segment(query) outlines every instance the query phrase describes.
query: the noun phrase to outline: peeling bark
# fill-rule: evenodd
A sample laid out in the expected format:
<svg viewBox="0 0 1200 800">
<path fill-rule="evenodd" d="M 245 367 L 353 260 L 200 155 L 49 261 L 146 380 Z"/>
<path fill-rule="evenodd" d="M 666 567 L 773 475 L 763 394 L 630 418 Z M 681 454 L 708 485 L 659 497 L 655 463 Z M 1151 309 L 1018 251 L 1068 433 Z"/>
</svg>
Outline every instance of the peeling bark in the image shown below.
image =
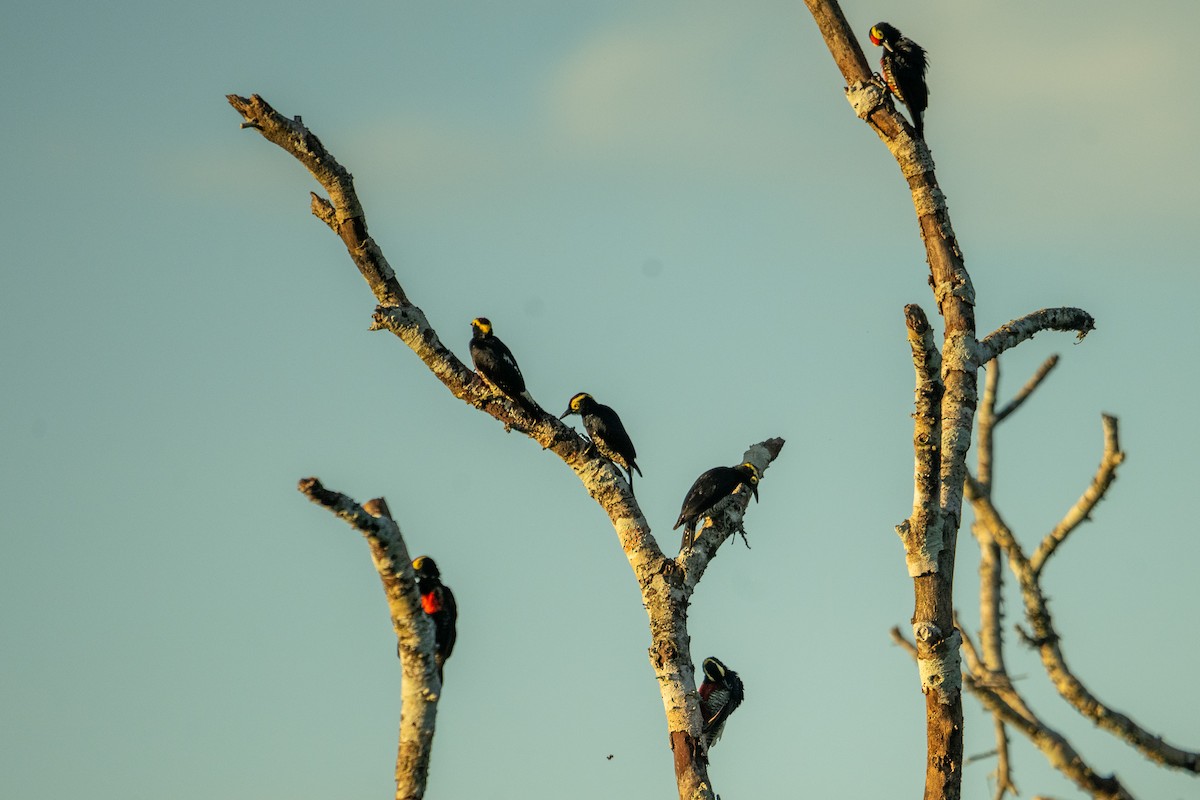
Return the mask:
<svg viewBox="0 0 1200 800">
<path fill-rule="evenodd" d="M 925 530 L 913 530 L 913 519 L 902 532 L 909 553 L 909 539 L 927 541 L 940 533 L 941 548 L 921 556 L 915 566 L 909 557 L 909 568 L 922 571 L 914 577 L 914 630 L 926 639 L 918 645 L 930 673 L 942 675 L 949 662 L 957 659 L 958 642 L 953 633 L 953 580 L 957 535 L 961 519 L 962 487 L 966 472 L 965 457 L 970 446 L 976 403 L 976 356 L 974 291 L 952 228 L 945 197 L 936 180 L 932 158 L 925 142 L 914 138 L 910 126 L 875 80 L 849 25 L 835 0 L 804 0 L 848 86 L 847 97 L 856 115 L 865 120 L 893 155 L 910 190 L 929 266 L 934 296 L 945 325 L 941 359 L 940 447 L 938 465 L 937 514 L 928 520 Z M 957 800 L 961 793 L 962 739 L 962 703 L 957 669 L 952 677 L 935 685 L 925 683 L 927 714 L 926 800 Z M 914 507 L 921 503 L 930 482 L 918 463 Z M 918 418 L 918 439 L 925 421 Z"/>
<path fill-rule="evenodd" d="M 1027 707 L 1004 675 L 997 675 L 986 668 L 969 637 L 962 635 L 962 648 L 968 667 L 962 677 L 965 686 L 994 717 L 998 730 L 998 740 L 1003 736 L 1004 746 L 996 752 L 1001 761 L 997 770 L 998 780 L 995 798 L 1001 798 L 1006 790 L 1016 793 L 1007 762 L 1007 737 L 999 730 L 1008 725 L 1022 732 L 1046 757 L 1053 766 L 1096 800 L 1134 800 L 1115 775 L 1103 776 L 1093 770 L 1063 736 L 1036 717 Z M 916 658 L 917 648 L 905 639 L 898 628 L 893 628 L 890 636 Z"/>
<path fill-rule="evenodd" d="M 943 532 L 939 501 L 939 483 L 941 448 L 941 403 L 944 391 L 940 375 L 941 358 L 933 339 L 932 330 L 924 311 L 916 304 L 905 306 L 906 323 L 916 378 L 914 425 L 914 496 L 912 516 L 896 528 L 905 545 L 906 564 L 911 577 L 932 573 L 938 570 L 938 558 L 943 548 Z"/>
<path fill-rule="evenodd" d="M 847 84 L 846 97 L 857 116 L 867 122 L 891 153 L 909 187 L 930 270 L 930 283 L 944 324 L 939 383 L 928 373 L 934 350 L 924 315 L 906 309 L 917 380 L 914 443 L 915 455 L 913 515 L 896 529 L 904 541 L 908 568 L 914 582 L 915 606 L 913 625 L 922 689 L 926 694 L 928 743 L 925 800 L 957 800 L 961 793 L 962 725 L 958 637 L 953 625 L 953 578 L 958 530 L 961 524 L 964 481 L 977 403 L 977 372 L 985 362 L 1043 329 L 1077 330 L 1081 337 L 1094 326 L 1091 317 L 1077 309 L 1046 309 L 1010 323 L 980 343 L 976 339 L 974 291 L 951 223 L 946 199 L 937 182 L 931 152 L 896 109 L 880 78 L 873 75 L 837 0 L 804 0 Z M 999 597 L 998 571 L 993 563 L 984 577 Z M 936 410 L 930 399 L 940 389 Z"/>
</svg>

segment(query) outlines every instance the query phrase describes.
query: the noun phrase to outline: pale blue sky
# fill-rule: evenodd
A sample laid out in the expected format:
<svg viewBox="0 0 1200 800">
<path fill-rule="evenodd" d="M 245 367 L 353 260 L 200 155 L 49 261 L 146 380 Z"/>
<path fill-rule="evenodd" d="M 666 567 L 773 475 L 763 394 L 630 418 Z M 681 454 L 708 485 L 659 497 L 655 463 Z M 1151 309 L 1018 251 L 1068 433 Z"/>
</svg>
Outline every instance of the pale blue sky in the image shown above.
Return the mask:
<svg viewBox="0 0 1200 800">
<path fill-rule="evenodd" d="M 366 331 L 374 301 L 336 238 L 307 212 L 311 179 L 281 151 L 239 126 L 223 95 L 259 92 L 286 115 L 300 115 L 354 174 L 372 229 L 411 296 L 464 359 L 471 317 L 486 314 L 520 360 L 535 397 L 554 412 L 582 390 L 619 410 L 639 450 L 638 499 L 664 542 L 691 479 L 770 435 L 789 440 L 747 520 L 753 547 L 722 550 L 691 608 L 694 658 L 717 655 L 744 675 L 748 696 L 713 755 L 712 778 L 725 797 L 918 797 L 923 776 L 923 706 L 914 668 L 886 634 L 911 616 L 911 585 L 893 526 L 910 513 L 912 375 L 901 310 L 910 301 L 934 311 L 909 196 L 891 157 L 842 99 L 842 81 L 801 2 L 664 2 L 250 3 L 6 3 L 0 46 L 6 164 L 0 364 L 8 387 L 0 428 L 5 529 L 1 562 L 0 796 L 36 800 L 85 794 L 94 800 L 388 797 L 398 711 L 398 667 L 383 597 L 362 538 L 294 490 L 308 474 L 361 500 L 385 494 L 414 551 L 436 556 L 463 614 L 439 717 L 431 798 L 661 798 L 674 791 L 662 706 L 645 653 L 649 633 L 633 579 L 608 522 L 562 463 L 452 398 L 394 337 Z M 1195 513 L 1199 275 L 1195 242 L 1200 189 L 1192 32 L 1200 28 L 1196 2 L 909 2 L 886 8 L 854 0 L 842 5 L 864 43 L 869 25 L 886 18 L 930 50 L 931 103 L 925 128 L 975 284 L 982 331 L 1044 305 L 1082 305 L 1098 319 L 1088 340 L 1043 335 L 1007 359 L 1006 395 L 1052 352 L 1064 359 L 1043 392 L 999 432 L 996 500 L 1027 544 L 1049 529 L 1087 484 L 1101 454 L 1100 412 L 1118 414 L 1128 460 L 1109 498 L 1046 572 L 1068 661 L 1097 694 L 1182 746 L 1200 747 Z M 1014 648 L 1013 667 L 1038 710 L 1142 798 L 1196 797 L 1197 782 L 1148 767 L 1052 697 L 1035 657 Z M 1013 755 L 1023 794 L 1078 795 L 1020 740 Z M 974 619 L 977 548 L 964 537 L 958 577 L 961 609 Z M 990 725 L 968 697 L 968 753 L 991 749 Z M 966 795 L 985 797 L 991 760 L 966 767 Z"/>
</svg>

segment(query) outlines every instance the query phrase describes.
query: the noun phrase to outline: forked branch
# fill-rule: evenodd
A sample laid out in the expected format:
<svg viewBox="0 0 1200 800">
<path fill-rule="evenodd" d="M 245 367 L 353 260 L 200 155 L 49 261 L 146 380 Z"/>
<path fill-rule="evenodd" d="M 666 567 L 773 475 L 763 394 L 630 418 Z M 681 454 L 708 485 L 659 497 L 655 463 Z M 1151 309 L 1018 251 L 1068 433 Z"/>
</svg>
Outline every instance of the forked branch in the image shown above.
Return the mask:
<svg viewBox="0 0 1200 800">
<path fill-rule="evenodd" d="M 995 718 L 998 724 L 1010 725 L 1020 731 L 1041 750 L 1053 766 L 1096 800 L 1134 800 L 1115 775 L 1103 776 L 1095 772 L 1062 735 L 1044 723 L 1028 709 L 1005 676 L 996 675 L 988 671 L 970 638 L 962 632 L 962 647 L 968 669 L 964 670 L 962 678 L 965 686 Z M 1001 798 L 1008 790 L 1016 794 L 1008 763 L 998 764 L 995 798 Z M 905 638 L 897 626 L 890 631 L 892 639 L 915 659 L 918 648 Z M 1007 746 L 997 750 L 997 756 L 1006 755 Z"/>
<path fill-rule="evenodd" d="M 1021 590 L 1027 622 L 1031 632 L 1025 635 L 1028 644 L 1037 649 L 1049 677 L 1059 694 L 1081 714 L 1099 727 L 1125 741 L 1153 762 L 1194 773 L 1200 773 L 1200 753 L 1182 749 L 1149 732 L 1127 715 L 1106 705 L 1091 693 L 1067 666 L 1041 584 L 1042 572 L 1047 560 L 1101 499 L 1115 478 L 1115 471 L 1125 456 L 1119 449 L 1117 418 L 1106 415 L 1103 419 L 1105 434 L 1105 450 L 1092 483 L 1065 518 L 1043 541 L 1037 552 L 1042 554 L 1036 568 L 1032 560 L 1027 557 L 1012 532 L 980 485 L 972 479 L 968 480 L 966 491 L 978 519 L 1004 551 Z"/>
<path fill-rule="evenodd" d="M 532 415 L 486 385 L 445 346 L 420 308 L 410 301 L 380 249 L 368 234 L 365 214 L 358 200 L 351 176 L 299 120 L 283 117 L 257 95 L 247 98 L 230 94 L 228 101 L 245 119 L 243 127 L 252 128 L 299 160 L 327 191 L 329 200 L 312 195 L 312 212 L 338 234 L 378 301 L 371 329 L 390 331 L 408 345 L 454 396 L 496 418 L 508 429 L 516 429 L 558 456 L 576 473 L 586 489 L 607 513 L 638 582 L 648 615 L 652 637 L 650 660 L 656 674 L 665 707 L 680 797 L 689 800 L 714 800 L 700 747 L 701 723 L 687 630 L 687 607 L 695 587 L 720 545 L 742 527 L 742 518 L 749 493 L 743 489 L 703 530 L 694 548 L 673 559 L 663 554 L 621 472 L 586 439 L 544 411 Z M 321 491 L 315 482 L 310 488 L 352 523 L 374 531 L 379 526 L 359 506 Z M 782 448 L 783 439 L 770 439 L 751 447 L 743 456 L 763 474 Z"/>
</svg>

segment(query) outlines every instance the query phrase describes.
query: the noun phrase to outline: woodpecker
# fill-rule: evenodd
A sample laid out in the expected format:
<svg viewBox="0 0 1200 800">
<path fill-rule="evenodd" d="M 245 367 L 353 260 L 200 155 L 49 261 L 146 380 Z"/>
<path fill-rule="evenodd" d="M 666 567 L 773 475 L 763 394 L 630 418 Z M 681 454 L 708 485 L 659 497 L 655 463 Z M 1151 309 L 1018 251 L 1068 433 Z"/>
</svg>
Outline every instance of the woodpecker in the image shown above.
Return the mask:
<svg viewBox="0 0 1200 800">
<path fill-rule="evenodd" d="M 923 139 L 923 114 L 928 105 L 928 89 L 925 79 L 927 64 L 926 51 L 914 42 L 901 34 L 899 30 L 884 21 L 870 28 L 869 37 L 873 45 L 884 47 L 880 63 L 883 77 L 891 92 L 909 109 L 917 137 Z"/>
<path fill-rule="evenodd" d="M 634 446 L 617 413 L 610 407 L 599 403 L 588 393 L 578 393 L 570 399 L 568 408 L 559 418 L 564 418 L 572 414 L 580 414 L 585 428 L 601 455 L 625 469 L 628 474 L 631 493 L 633 492 L 633 471 L 642 476 L 640 469 L 635 463 L 636 453 Z"/>
<path fill-rule="evenodd" d="M 456 639 L 457 605 L 452 591 L 441 582 L 439 569 L 433 559 L 427 556 L 420 556 L 411 563 L 417 576 L 418 587 L 424 612 L 433 621 L 435 629 L 435 663 L 437 667 L 439 682 L 443 682 L 443 669 L 445 661 L 451 656 Z"/>
<path fill-rule="evenodd" d="M 699 688 L 700 706 L 703 722 L 701 739 L 705 750 L 713 746 L 721 737 L 726 720 L 744 700 L 744 686 L 738 674 L 724 665 L 720 660 L 710 656 L 703 661 L 704 680 Z"/>
<path fill-rule="evenodd" d="M 758 500 L 757 484 L 759 480 L 759 470 L 751 463 L 747 462 L 731 467 L 720 466 L 707 470 L 696 479 L 684 499 L 679 517 L 672 529 L 678 529 L 682 524 L 685 528 L 680 550 L 685 550 L 691 547 L 694 541 L 696 528 L 701 518 L 706 517 L 721 500 L 737 491 L 743 484 L 749 487 L 756 501 Z"/>
<path fill-rule="evenodd" d="M 538 416 L 543 412 L 527 391 L 522 373 L 510 350 L 492 331 L 492 325 L 487 318 L 479 317 L 471 321 L 472 335 L 470 351 L 474 366 L 484 381 L 515 402 L 531 416 Z"/>
</svg>

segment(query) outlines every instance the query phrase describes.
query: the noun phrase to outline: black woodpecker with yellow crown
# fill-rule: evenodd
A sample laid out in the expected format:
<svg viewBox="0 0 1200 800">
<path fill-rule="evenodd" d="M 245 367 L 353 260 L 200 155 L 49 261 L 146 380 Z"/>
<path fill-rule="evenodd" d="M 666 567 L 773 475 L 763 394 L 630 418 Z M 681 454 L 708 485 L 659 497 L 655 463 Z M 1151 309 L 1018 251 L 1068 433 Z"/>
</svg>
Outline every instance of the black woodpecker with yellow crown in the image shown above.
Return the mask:
<svg viewBox="0 0 1200 800">
<path fill-rule="evenodd" d="M 720 660 L 710 656 L 703 661 L 704 680 L 698 689 L 700 698 L 700 708 L 703 721 L 701 740 L 705 751 L 718 741 L 728 718 L 744 700 L 744 689 L 742 681 L 738 674 L 724 665 Z"/>
<path fill-rule="evenodd" d="M 511 351 L 494 333 L 491 322 L 486 317 L 478 317 L 471 321 L 472 335 L 470 343 L 470 353 L 476 370 L 485 381 L 517 404 L 531 416 L 538 416 L 543 412 L 527 391 L 522 373 Z"/>
<path fill-rule="evenodd" d="M 883 47 L 883 54 L 880 62 L 882 75 L 893 95 L 906 105 L 912 117 L 916 136 L 923 139 L 923 114 L 928 105 L 928 89 L 925 78 L 927 67 L 926 50 L 901 34 L 899 30 L 884 21 L 870 28 L 869 37 L 872 44 Z"/>
<path fill-rule="evenodd" d="M 681 548 L 685 550 L 691 547 L 694 541 L 696 528 L 701 518 L 706 517 L 721 500 L 737 491 L 740 486 L 745 485 L 749 487 L 756 501 L 758 497 L 757 485 L 760 477 L 758 469 L 752 463 L 746 462 L 737 466 L 731 467 L 720 466 L 707 470 L 696 479 L 684 499 L 679 517 L 672 529 L 678 529 L 682 524 L 684 531 Z"/>
<path fill-rule="evenodd" d="M 571 414 L 579 414 L 582 418 L 585 429 L 601 455 L 626 470 L 628 474 L 631 494 L 633 490 L 633 471 L 642 476 L 640 469 L 635 463 L 636 450 L 617 413 L 610 407 L 599 403 L 588 393 L 578 393 L 570 399 L 568 409 L 559 417 L 564 419 Z"/>
<path fill-rule="evenodd" d="M 444 663 L 452 653 L 456 640 L 457 605 L 452 591 L 442 583 L 439 569 L 434 560 L 427 556 L 420 556 L 413 561 L 412 565 L 417 577 L 418 588 L 424 613 L 431 618 L 435 628 L 435 662 L 438 672 L 439 682 L 444 682 L 443 675 Z"/>
</svg>

